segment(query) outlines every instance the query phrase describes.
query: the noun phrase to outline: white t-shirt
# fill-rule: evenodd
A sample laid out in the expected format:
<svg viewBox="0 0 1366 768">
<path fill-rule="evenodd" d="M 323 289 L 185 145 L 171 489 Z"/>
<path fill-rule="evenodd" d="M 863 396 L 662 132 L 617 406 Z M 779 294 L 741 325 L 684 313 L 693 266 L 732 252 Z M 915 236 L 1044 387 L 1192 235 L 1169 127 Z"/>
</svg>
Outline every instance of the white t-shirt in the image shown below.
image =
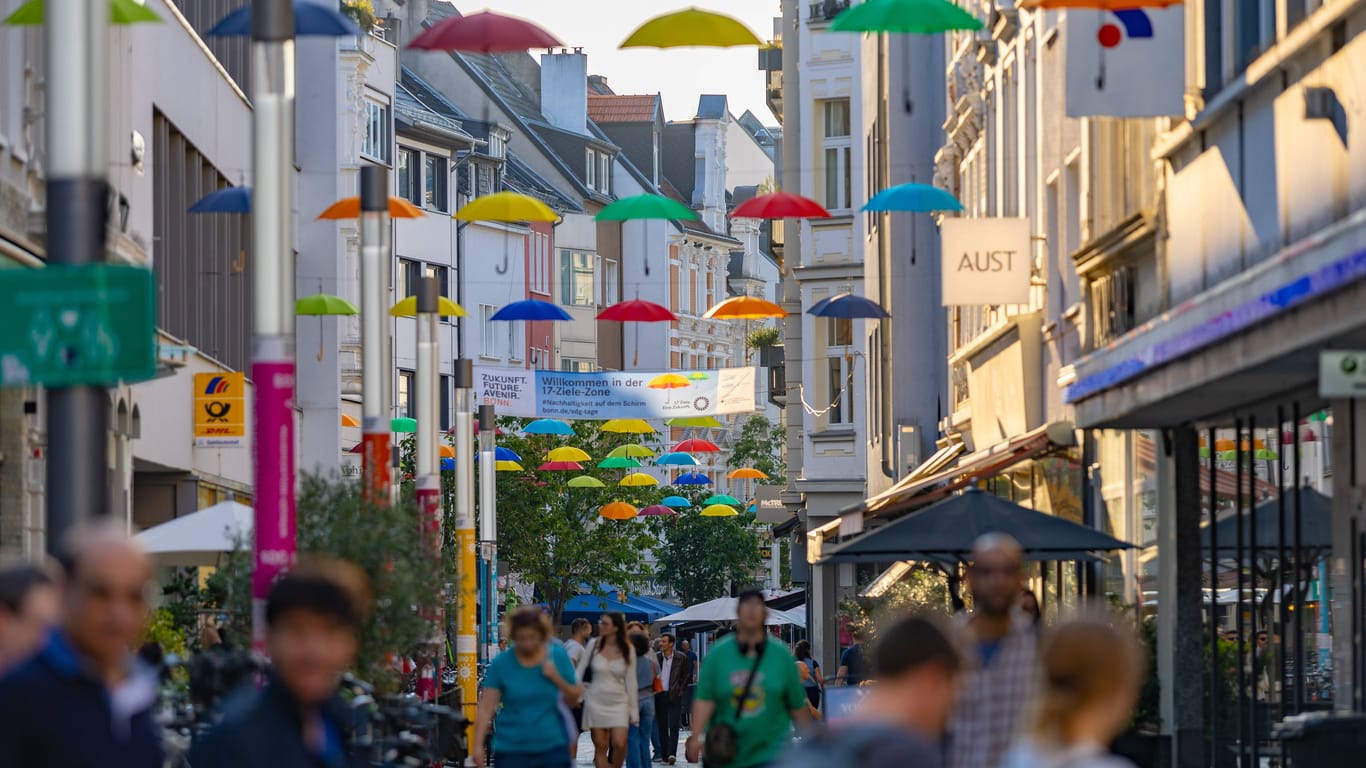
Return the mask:
<svg viewBox="0 0 1366 768">
<path fill-rule="evenodd" d="M 671 670 L 674 657 L 671 655 L 665 655 L 661 654 L 663 661 L 662 661 L 660 674 L 661 682 L 666 686 L 671 686 Z"/>
<path fill-rule="evenodd" d="M 575 639 L 572 638 L 565 643 L 565 648 L 571 660 L 576 668 L 586 649 L 584 645 Z"/>
</svg>

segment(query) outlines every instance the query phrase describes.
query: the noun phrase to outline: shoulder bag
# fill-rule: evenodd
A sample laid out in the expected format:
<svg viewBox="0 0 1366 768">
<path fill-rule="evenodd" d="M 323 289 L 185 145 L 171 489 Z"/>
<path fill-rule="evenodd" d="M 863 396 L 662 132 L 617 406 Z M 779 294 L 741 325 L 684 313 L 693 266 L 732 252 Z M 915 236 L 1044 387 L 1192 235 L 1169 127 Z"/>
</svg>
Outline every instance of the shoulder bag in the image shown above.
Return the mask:
<svg viewBox="0 0 1366 768">
<path fill-rule="evenodd" d="M 715 723 L 707 730 L 704 744 L 703 763 L 706 768 L 723 768 L 734 762 L 738 753 L 738 735 L 732 722 Z M 748 697 L 768 642 L 764 641 L 758 645 L 754 662 L 742 691 L 734 700 L 734 712 L 733 721 L 738 721 L 742 714 L 744 704 Z"/>
</svg>

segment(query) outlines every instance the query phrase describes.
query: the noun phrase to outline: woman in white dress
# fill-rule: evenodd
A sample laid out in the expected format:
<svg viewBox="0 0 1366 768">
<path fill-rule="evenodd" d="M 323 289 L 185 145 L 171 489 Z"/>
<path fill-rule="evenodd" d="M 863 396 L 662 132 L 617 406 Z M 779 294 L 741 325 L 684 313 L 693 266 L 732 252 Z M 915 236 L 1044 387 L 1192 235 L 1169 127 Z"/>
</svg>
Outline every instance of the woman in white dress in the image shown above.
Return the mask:
<svg viewBox="0 0 1366 768">
<path fill-rule="evenodd" d="M 599 636 L 590 642 L 576 670 L 579 677 L 586 685 L 583 701 L 583 727 L 590 732 L 595 749 L 594 768 L 621 768 L 626 754 L 629 727 L 639 723 L 639 712 L 635 653 L 626 634 L 626 622 L 622 613 L 604 613 L 599 620 Z"/>
</svg>

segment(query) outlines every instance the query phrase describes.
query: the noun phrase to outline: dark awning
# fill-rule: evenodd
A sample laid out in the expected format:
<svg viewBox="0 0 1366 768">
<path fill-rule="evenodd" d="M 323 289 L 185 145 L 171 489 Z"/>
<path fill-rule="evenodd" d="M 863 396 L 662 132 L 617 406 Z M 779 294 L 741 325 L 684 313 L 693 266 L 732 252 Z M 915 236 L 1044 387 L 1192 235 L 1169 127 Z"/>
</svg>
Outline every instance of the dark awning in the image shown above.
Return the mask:
<svg viewBox="0 0 1366 768">
<path fill-rule="evenodd" d="M 1300 512 L 1300 540 L 1302 548 L 1311 549 L 1331 548 L 1332 544 L 1332 499 L 1314 489 L 1301 486 L 1299 490 Z M 1255 507 L 1252 514 L 1256 530 L 1255 538 L 1259 549 L 1264 555 L 1271 554 L 1281 541 L 1288 547 L 1293 547 L 1295 540 L 1295 497 L 1288 493 L 1285 499 L 1285 534 L 1280 533 L 1281 513 L 1281 500 L 1277 498 L 1266 501 Z M 1246 523 L 1248 515 L 1244 511 L 1240 516 L 1230 512 L 1218 521 L 1216 529 L 1218 546 L 1221 551 L 1236 549 L 1239 519 L 1243 520 L 1244 545 L 1250 548 L 1253 536 Z M 1207 550 L 1211 544 L 1208 524 L 1201 529 L 1201 546 Z"/>
</svg>

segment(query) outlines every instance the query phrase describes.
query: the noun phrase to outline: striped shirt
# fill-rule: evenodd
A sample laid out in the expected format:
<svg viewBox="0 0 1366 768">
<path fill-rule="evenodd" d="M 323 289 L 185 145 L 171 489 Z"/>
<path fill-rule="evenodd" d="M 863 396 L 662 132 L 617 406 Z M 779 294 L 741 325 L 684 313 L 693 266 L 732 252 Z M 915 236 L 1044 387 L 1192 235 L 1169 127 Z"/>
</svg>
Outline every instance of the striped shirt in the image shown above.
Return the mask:
<svg viewBox="0 0 1366 768">
<path fill-rule="evenodd" d="M 1021 714 L 1031 702 L 1038 684 L 1036 637 L 1032 623 L 1022 612 L 1013 618 L 1010 630 L 1001 640 L 989 663 L 983 661 L 980 642 L 973 633 L 966 614 L 960 616 L 955 627 L 962 631 L 967 650 L 965 657 L 967 664 L 956 704 L 948 725 L 946 768 L 997 768 L 1021 723 Z"/>
</svg>

